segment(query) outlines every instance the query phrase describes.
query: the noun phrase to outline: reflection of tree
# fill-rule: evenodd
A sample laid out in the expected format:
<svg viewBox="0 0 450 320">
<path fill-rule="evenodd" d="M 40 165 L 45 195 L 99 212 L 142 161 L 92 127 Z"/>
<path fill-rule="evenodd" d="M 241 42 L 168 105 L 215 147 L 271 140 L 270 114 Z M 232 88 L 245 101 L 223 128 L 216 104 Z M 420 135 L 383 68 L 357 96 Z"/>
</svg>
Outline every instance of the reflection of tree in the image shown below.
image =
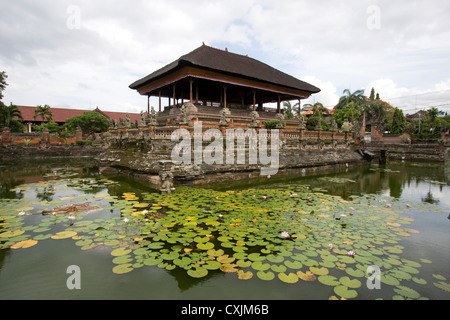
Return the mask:
<svg viewBox="0 0 450 320">
<path fill-rule="evenodd" d="M 215 277 L 220 276 L 225 276 L 225 273 L 219 270 L 209 270 L 207 276 L 200 278 L 194 278 L 190 277 L 184 269 L 180 268 L 176 268 L 173 270 L 167 272 L 174 277 L 178 284 L 178 288 L 182 291 L 188 290 L 192 287 L 199 285 Z"/>
<path fill-rule="evenodd" d="M 437 204 L 441 201 L 439 200 L 434 198 L 433 193 L 432 195 L 431 190 L 430 190 L 426 193 L 428 194 L 424 197 L 422 197 L 422 202 L 426 202 L 432 204 Z"/>
<path fill-rule="evenodd" d="M 25 183 L 25 181 L 23 180 L 15 180 L 14 178 L 4 179 L 3 176 L 0 182 L 0 198 L 5 199 L 21 199 L 24 195 L 20 192 L 12 191 L 10 190 L 13 189 L 18 186 Z"/>
<path fill-rule="evenodd" d="M 55 190 L 53 186 L 47 186 L 39 188 L 36 191 L 36 197 L 42 201 L 52 201 Z"/>
<path fill-rule="evenodd" d="M 389 176 L 389 180 L 390 196 L 396 198 L 400 198 L 402 193 L 403 188 L 402 187 L 403 184 L 401 179 L 395 176 Z"/>
</svg>

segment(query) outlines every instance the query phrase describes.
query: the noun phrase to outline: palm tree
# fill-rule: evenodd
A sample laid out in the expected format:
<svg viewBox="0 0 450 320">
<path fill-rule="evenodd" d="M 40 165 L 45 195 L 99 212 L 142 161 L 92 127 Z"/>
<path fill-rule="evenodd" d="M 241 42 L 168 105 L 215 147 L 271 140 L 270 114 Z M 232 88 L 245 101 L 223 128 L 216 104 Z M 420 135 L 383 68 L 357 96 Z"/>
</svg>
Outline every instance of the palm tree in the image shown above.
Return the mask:
<svg viewBox="0 0 450 320">
<path fill-rule="evenodd" d="M 361 107 L 366 99 L 364 95 L 364 90 L 357 90 L 352 93 L 349 89 L 345 89 L 344 91 L 343 89 L 343 95 L 340 99 L 336 107 L 336 109 L 340 109 L 342 108 L 351 102 L 354 102 L 356 106 Z"/>
<path fill-rule="evenodd" d="M 40 105 L 38 105 L 35 110 L 35 113 L 33 117 L 35 119 L 40 116 L 44 121 L 51 122 L 53 118 L 53 115 L 51 111 L 50 110 L 51 107 L 48 105 L 44 105 L 43 107 Z"/>
<path fill-rule="evenodd" d="M 298 112 L 298 108 L 295 108 L 298 106 L 298 102 L 293 105 L 292 105 L 290 101 L 287 101 L 283 102 L 283 108 L 285 119 L 294 119 L 295 116 Z"/>
<path fill-rule="evenodd" d="M 316 112 L 316 111 L 320 111 L 320 114 L 326 113 L 324 114 L 329 114 L 329 110 L 325 107 L 324 107 L 322 103 L 318 102 L 317 102 L 313 104 L 315 105 L 307 104 L 305 104 L 302 109 L 304 111 L 309 110 L 307 109 L 313 108 L 313 114 L 317 113 Z"/>
<path fill-rule="evenodd" d="M 0 103 L 0 117 L 1 125 L 4 127 L 9 127 L 11 123 L 12 120 L 17 117 L 19 119 L 23 121 L 23 118 L 20 110 L 16 105 L 12 105 L 12 103 L 8 106 L 7 106 L 2 103 Z"/>
</svg>

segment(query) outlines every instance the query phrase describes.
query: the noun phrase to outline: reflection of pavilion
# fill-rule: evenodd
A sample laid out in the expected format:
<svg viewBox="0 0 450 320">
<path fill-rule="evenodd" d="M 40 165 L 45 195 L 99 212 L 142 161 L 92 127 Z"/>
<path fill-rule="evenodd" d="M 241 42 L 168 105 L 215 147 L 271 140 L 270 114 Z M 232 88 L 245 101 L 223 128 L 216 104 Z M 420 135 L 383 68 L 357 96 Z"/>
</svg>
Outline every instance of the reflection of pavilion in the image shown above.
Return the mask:
<svg viewBox="0 0 450 320">
<path fill-rule="evenodd" d="M 250 119 L 253 111 L 257 111 L 261 121 L 277 118 L 276 113 L 281 113 L 280 105 L 282 101 L 299 100 L 308 98 L 312 94 L 321 91 L 314 86 L 302 81 L 249 57 L 203 45 L 173 62 L 130 85 L 130 88 L 135 89 L 142 95 L 159 97 L 159 105 L 158 124 L 162 125 L 171 124 L 171 120 L 180 115 L 179 108 L 186 102 L 190 102 L 187 106 L 187 115 L 195 114 L 197 119 L 218 121 L 222 108 L 226 110 L 227 116 L 235 124 Z M 263 103 L 278 103 L 276 112 L 270 112 L 263 107 Z M 168 106 L 163 109 L 161 98 L 168 98 Z"/>
</svg>

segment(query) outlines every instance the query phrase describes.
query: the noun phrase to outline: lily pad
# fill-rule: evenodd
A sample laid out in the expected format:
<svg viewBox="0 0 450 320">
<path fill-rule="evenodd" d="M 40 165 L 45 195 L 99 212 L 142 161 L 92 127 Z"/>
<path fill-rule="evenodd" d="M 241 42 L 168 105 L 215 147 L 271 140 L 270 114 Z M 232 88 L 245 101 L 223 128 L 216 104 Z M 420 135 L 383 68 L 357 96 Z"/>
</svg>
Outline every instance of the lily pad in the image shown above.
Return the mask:
<svg viewBox="0 0 450 320">
<path fill-rule="evenodd" d="M 339 280 L 343 285 L 348 287 L 351 288 L 357 288 L 361 287 L 361 283 L 359 280 L 355 279 L 350 279 L 349 277 L 345 276 L 343 278 L 342 276 Z"/>
<path fill-rule="evenodd" d="M 130 272 L 134 269 L 132 264 L 130 263 L 126 263 L 124 264 L 120 264 L 112 268 L 113 273 L 118 274 L 124 274 Z"/>
<path fill-rule="evenodd" d="M 265 272 L 261 270 L 257 272 L 257 277 L 262 280 L 269 281 L 273 280 L 275 278 L 275 274 L 273 272 L 269 271 Z"/>
<path fill-rule="evenodd" d="M 316 279 L 323 284 L 330 286 L 335 286 L 340 285 L 340 283 L 335 276 L 327 275 L 321 275 Z"/>
<path fill-rule="evenodd" d="M 420 294 L 416 291 L 415 290 L 408 287 L 399 285 L 395 288 L 394 289 L 395 292 L 400 295 L 404 297 L 414 299 L 418 299 L 420 296 Z"/>
<path fill-rule="evenodd" d="M 117 256 L 116 257 L 125 255 L 130 253 L 132 250 L 128 248 L 124 247 L 120 247 L 120 248 L 115 249 L 109 253 L 113 256 Z"/>
<path fill-rule="evenodd" d="M 190 276 L 194 278 L 200 278 L 204 277 L 208 274 L 208 270 L 207 269 L 202 267 L 198 267 L 198 268 L 188 270 L 187 273 Z"/>
<path fill-rule="evenodd" d="M 12 249 L 27 248 L 31 247 L 37 244 L 38 242 L 38 240 L 32 239 L 28 240 L 26 240 L 20 241 L 12 245 L 11 246 L 10 248 Z"/>
<path fill-rule="evenodd" d="M 306 271 L 304 274 L 302 271 L 298 271 L 297 274 L 298 277 L 304 281 L 312 281 L 316 280 L 317 277 L 310 271 Z"/>
<path fill-rule="evenodd" d="M 50 237 L 53 239 L 64 239 L 71 238 L 76 235 L 77 235 L 77 232 L 73 231 L 61 231 L 63 232 L 59 232 L 52 236 Z"/>
<path fill-rule="evenodd" d="M 287 274 L 283 272 L 278 274 L 278 278 L 282 281 L 286 283 L 291 283 L 289 284 L 297 283 L 299 278 L 298 278 L 297 274 L 293 273 L 291 273 Z"/>
<path fill-rule="evenodd" d="M 242 280 L 247 280 L 252 278 L 253 277 L 253 273 L 250 271 L 245 272 L 242 270 L 240 270 L 236 273 L 238 274 L 238 278 Z"/>
<path fill-rule="evenodd" d="M 356 298 L 358 294 L 357 295 L 357 291 L 351 289 L 349 290 L 347 286 L 341 285 L 339 285 L 333 288 L 335 293 L 343 298 L 349 299 L 354 298 Z"/>
</svg>

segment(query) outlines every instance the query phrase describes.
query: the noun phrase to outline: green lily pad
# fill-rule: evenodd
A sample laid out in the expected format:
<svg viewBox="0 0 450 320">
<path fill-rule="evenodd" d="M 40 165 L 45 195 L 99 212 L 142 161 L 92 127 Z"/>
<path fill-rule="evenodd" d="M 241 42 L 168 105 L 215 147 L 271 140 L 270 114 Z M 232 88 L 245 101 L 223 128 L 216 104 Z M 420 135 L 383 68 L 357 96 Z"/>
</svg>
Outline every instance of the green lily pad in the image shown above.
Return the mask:
<svg viewBox="0 0 450 320">
<path fill-rule="evenodd" d="M 124 274 L 130 272 L 134 269 L 132 264 L 130 263 L 126 263 L 124 264 L 120 264 L 112 268 L 113 273 L 118 274 Z"/>
<path fill-rule="evenodd" d="M 197 243 L 197 248 L 201 249 L 202 250 L 208 250 L 214 248 L 214 244 L 210 242 L 206 242 L 208 243 Z"/>
<path fill-rule="evenodd" d="M 304 266 L 303 265 L 302 263 L 298 261 L 293 261 L 287 260 L 285 261 L 284 262 L 284 263 L 288 268 L 296 270 L 300 269 Z"/>
<path fill-rule="evenodd" d="M 163 260 L 162 258 L 150 257 L 144 260 L 143 261 L 144 264 L 148 266 L 152 266 L 160 264 Z"/>
<path fill-rule="evenodd" d="M 287 274 L 283 272 L 278 274 L 278 278 L 282 281 L 286 283 L 291 283 L 289 284 L 297 283 L 299 279 L 297 275 L 298 274 L 292 273 Z"/>
<path fill-rule="evenodd" d="M 187 271 L 187 274 L 191 277 L 196 278 L 200 278 L 204 277 L 208 274 L 208 270 L 207 269 L 202 267 L 199 267 L 195 269 L 191 269 Z"/>
<path fill-rule="evenodd" d="M 18 236 L 23 234 L 24 232 L 25 234 L 25 230 L 10 230 L 12 231 L 8 231 L 1 233 L 0 234 L 0 238 L 10 238 Z"/>
<path fill-rule="evenodd" d="M 394 289 L 395 292 L 400 295 L 407 298 L 416 299 L 420 297 L 420 294 L 416 291 L 415 290 L 408 287 L 399 285 L 395 288 Z"/>
<path fill-rule="evenodd" d="M 261 270 L 257 272 L 257 277 L 262 280 L 269 281 L 273 280 L 275 278 L 275 274 L 273 272 L 269 271 L 265 272 Z"/>
<path fill-rule="evenodd" d="M 263 263 L 260 261 L 256 261 L 252 263 L 251 262 L 251 266 L 254 270 L 263 271 L 267 270 L 272 266 L 268 263 Z"/>
<path fill-rule="evenodd" d="M 351 289 L 349 290 L 347 286 L 341 285 L 339 285 L 334 287 L 334 291 L 335 293 L 343 298 L 349 299 L 356 298 L 358 294 L 357 295 L 357 291 Z"/>
<path fill-rule="evenodd" d="M 124 247 L 120 247 L 120 248 L 115 249 L 109 253 L 113 256 L 117 256 L 116 257 L 125 255 L 129 254 L 132 250 L 128 248 Z"/>
<path fill-rule="evenodd" d="M 71 238 L 77 235 L 77 232 L 73 231 L 62 231 L 57 233 L 50 237 L 53 239 L 64 239 Z"/>
<path fill-rule="evenodd" d="M 434 285 L 438 288 L 447 292 L 450 292 L 450 283 L 447 283 L 443 281 L 438 281 L 440 282 L 433 282 L 433 286 Z"/>
<path fill-rule="evenodd" d="M 350 279 L 350 278 L 346 276 L 339 278 L 339 282 L 346 286 L 350 288 L 357 288 L 361 287 L 361 283 L 359 280 L 355 279 Z"/>
<path fill-rule="evenodd" d="M 341 284 L 335 276 L 327 275 L 321 275 L 317 277 L 318 281 L 322 283 L 323 284 L 330 286 L 336 286 Z"/>
</svg>

